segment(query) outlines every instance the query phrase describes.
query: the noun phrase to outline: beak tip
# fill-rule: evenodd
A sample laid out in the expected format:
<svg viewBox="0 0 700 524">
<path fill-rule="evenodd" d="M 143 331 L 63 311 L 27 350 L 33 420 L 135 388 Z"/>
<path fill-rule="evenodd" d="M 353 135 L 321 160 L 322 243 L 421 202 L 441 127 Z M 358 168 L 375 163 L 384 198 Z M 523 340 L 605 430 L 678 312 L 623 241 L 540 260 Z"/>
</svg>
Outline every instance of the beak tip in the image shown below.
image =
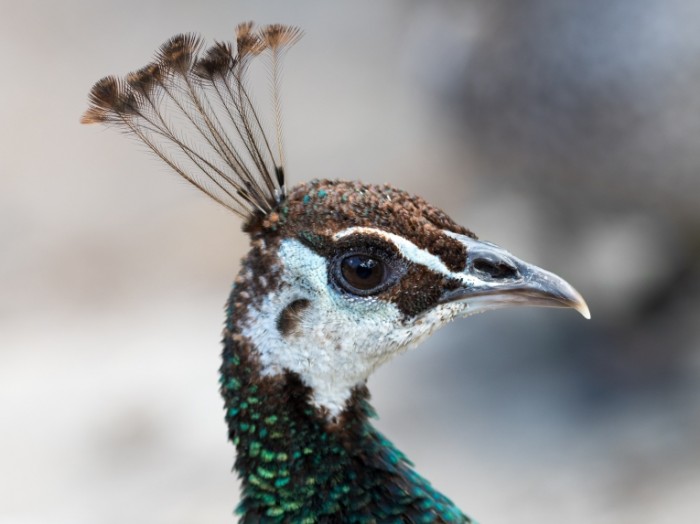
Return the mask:
<svg viewBox="0 0 700 524">
<path fill-rule="evenodd" d="M 590 320 L 591 316 L 589 308 L 586 302 L 580 293 L 569 284 L 564 281 L 563 283 L 567 289 L 566 291 L 568 306 L 577 311 L 582 315 L 585 319 Z"/>
<path fill-rule="evenodd" d="M 576 306 L 575 308 L 585 319 L 590 320 L 591 316 L 590 311 L 585 301 L 581 300 Z"/>
</svg>

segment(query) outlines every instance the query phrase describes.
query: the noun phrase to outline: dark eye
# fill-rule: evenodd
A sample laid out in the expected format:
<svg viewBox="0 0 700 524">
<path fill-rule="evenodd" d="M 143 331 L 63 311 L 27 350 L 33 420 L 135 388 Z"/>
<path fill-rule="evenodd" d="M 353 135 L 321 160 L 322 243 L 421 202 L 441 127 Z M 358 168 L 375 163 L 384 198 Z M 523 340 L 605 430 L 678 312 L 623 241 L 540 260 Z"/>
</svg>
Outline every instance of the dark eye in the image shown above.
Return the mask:
<svg viewBox="0 0 700 524">
<path fill-rule="evenodd" d="M 340 263 L 340 268 L 344 286 L 348 291 L 360 294 L 368 294 L 380 287 L 386 280 L 387 271 L 384 263 L 381 259 L 362 254 L 355 254 L 343 258 Z"/>
</svg>

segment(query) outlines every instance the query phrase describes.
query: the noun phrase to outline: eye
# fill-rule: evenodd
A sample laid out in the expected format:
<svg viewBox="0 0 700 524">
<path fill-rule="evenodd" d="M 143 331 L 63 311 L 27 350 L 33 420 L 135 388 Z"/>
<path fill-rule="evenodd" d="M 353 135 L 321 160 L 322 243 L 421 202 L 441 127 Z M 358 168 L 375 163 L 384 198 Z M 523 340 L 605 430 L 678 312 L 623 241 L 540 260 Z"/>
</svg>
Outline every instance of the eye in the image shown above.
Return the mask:
<svg viewBox="0 0 700 524">
<path fill-rule="evenodd" d="M 334 245 L 335 254 L 329 260 L 329 281 L 333 286 L 337 290 L 356 297 L 366 297 L 378 294 L 399 282 L 406 272 L 407 266 L 393 245 L 383 243 L 372 237 L 353 235 Z"/>
<path fill-rule="evenodd" d="M 340 263 L 342 278 L 348 291 L 359 291 L 364 293 L 371 292 L 381 286 L 386 281 L 386 268 L 384 262 L 378 258 L 367 255 L 360 254 L 356 254 L 345 257 Z"/>
</svg>

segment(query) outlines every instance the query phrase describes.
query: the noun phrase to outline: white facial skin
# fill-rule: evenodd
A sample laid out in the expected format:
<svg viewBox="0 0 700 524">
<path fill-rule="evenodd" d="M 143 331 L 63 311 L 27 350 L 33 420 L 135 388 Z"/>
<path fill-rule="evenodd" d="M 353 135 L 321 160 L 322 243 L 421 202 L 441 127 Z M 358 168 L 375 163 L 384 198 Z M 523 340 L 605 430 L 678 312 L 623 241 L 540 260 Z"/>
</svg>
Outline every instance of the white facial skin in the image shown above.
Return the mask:
<svg viewBox="0 0 700 524">
<path fill-rule="evenodd" d="M 326 409 L 331 418 L 342 412 L 354 387 L 365 382 L 373 370 L 396 354 L 421 341 L 435 330 L 457 316 L 464 316 L 468 307 L 461 301 L 438 306 L 415 318 L 406 319 L 395 304 L 372 297 L 355 297 L 347 293 L 342 293 L 328 285 L 327 260 L 293 238 L 281 242 L 278 254 L 283 267 L 280 290 L 265 298 L 259 309 L 252 314 L 256 322 L 247 322 L 241 334 L 252 340 L 258 350 L 264 375 L 275 375 L 283 373 L 285 369 L 295 372 L 313 392 L 312 400 L 317 407 Z M 439 258 L 419 248 L 406 239 L 380 230 L 365 228 L 351 228 L 335 235 L 337 239 L 349 234 L 361 232 L 377 235 L 394 243 L 405 258 L 432 270 L 464 281 L 466 274 L 450 272 Z M 291 302 L 306 298 L 310 305 L 300 313 L 300 321 L 293 331 L 285 337 L 278 329 L 278 317 Z"/>
</svg>

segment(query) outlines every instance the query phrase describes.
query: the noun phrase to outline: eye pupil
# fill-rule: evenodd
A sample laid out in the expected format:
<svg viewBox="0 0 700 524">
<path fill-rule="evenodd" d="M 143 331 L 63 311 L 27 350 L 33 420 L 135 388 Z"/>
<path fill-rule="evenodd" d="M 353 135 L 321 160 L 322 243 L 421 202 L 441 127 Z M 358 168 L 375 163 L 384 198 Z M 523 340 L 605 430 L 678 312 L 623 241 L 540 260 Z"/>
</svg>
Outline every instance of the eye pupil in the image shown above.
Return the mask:
<svg viewBox="0 0 700 524">
<path fill-rule="evenodd" d="M 368 291 L 382 284 L 384 280 L 385 271 L 383 263 L 378 259 L 365 255 L 353 255 L 345 258 L 341 263 L 341 269 L 343 277 L 350 286 L 362 291 Z"/>
<path fill-rule="evenodd" d="M 374 272 L 376 265 L 376 261 L 369 259 L 360 260 L 359 264 L 355 265 L 354 269 L 356 276 L 362 279 L 366 279 L 371 278 Z"/>
</svg>

